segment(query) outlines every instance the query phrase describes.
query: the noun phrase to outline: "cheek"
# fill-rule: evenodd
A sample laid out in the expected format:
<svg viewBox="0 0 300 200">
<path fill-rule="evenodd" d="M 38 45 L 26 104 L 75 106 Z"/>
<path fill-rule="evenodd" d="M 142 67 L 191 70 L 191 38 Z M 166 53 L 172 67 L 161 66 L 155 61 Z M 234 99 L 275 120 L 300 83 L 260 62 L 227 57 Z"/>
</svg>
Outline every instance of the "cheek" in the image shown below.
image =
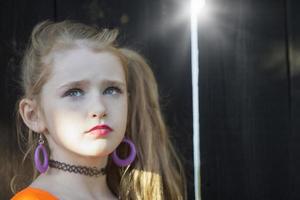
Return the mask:
<svg viewBox="0 0 300 200">
<path fill-rule="evenodd" d="M 127 117 L 128 107 L 127 100 L 125 100 L 118 106 L 120 107 L 116 108 L 116 112 L 117 112 L 121 121 L 125 123 L 127 122 Z"/>
<path fill-rule="evenodd" d="M 70 130 L 75 129 L 79 124 L 80 126 L 80 121 L 82 120 L 79 114 L 74 112 L 68 111 L 57 111 L 54 116 L 55 122 L 58 128 L 62 130 Z"/>
<path fill-rule="evenodd" d="M 127 122 L 128 110 L 128 104 L 126 100 L 126 103 L 124 105 L 123 117 L 125 125 L 125 129 L 126 127 Z"/>
<path fill-rule="evenodd" d="M 128 108 L 127 101 L 124 100 L 119 103 L 113 104 L 110 105 L 110 112 L 112 116 L 111 115 L 111 120 L 117 125 L 119 129 L 125 130 L 127 121 L 127 116 Z"/>
<path fill-rule="evenodd" d="M 75 133 L 81 131 L 81 123 L 79 122 L 82 122 L 81 116 L 77 113 L 73 111 L 60 109 L 54 109 L 50 111 L 49 112 L 47 119 L 48 117 L 47 123 L 48 121 L 48 127 L 50 134 L 54 134 L 60 136 L 58 137 L 63 137 L 68 136 L 68 137 L 72 136 L 76 136 L 76 135 L 70 133 Z"/>
</svg>

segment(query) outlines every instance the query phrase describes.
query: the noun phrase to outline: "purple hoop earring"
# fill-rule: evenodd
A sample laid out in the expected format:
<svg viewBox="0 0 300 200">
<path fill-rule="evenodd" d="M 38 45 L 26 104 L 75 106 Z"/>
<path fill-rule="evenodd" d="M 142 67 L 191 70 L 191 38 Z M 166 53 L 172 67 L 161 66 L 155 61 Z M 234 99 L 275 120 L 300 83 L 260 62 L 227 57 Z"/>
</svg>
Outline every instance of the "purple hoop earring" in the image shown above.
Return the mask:
<svg viewBox="0 0 300 200">
<path fill-rule="evenodd" d="M 130 165 L 135 159 L 136 155 L 136 151 L 134 143 L 131 140 L 124 138 L 122 142 L 124 142 L 128 144 L 129 144 L 130 148 L 130 155 L 125 159 L 120 159 L 117 154 L 117 150 L 114 151 L 112 155 L 112 158 L 115 164 L 121 167 L 124 167 Z"/>
<path fill-rule="evenodd" d="M 48 157 L 46 149 L 43 144 L 44 144 L 44 141 L 41 134 L 40 133 L 40 137 L 38 142 L 39 144 L 35 150 L 34 158 L 35 164 L 36 169 L 41 173 L 47 172 L 46 171 L 48 168 Z M 43 156 L 44 160 L 42 165 L 41 162 L 39 158 L 40 151 L 42 151 Z"/>
</svg>

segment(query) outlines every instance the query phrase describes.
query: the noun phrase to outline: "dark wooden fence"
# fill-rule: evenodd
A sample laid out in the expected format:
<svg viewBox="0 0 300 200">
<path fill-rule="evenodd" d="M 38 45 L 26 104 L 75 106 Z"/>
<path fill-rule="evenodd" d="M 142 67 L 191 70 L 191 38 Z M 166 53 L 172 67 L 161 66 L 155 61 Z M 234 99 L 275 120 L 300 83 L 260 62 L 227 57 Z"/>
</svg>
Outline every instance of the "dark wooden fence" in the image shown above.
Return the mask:
<svg viewBox="0 0 300 200">
<path fill-rule="evenodd" d="M 299 99 L 299 43 L 300 2 L 295 0 L 280 0 L 276 1 L 266 0 L 241 1 L 237 0 L 210 0 L 208 4 L 212 7 L 211 18 L 201 24 L 199 29 L 200 43 L 200 49 L 201 137 L 201 148 L 202 196 L 204 200 L 276 200 L 300 199 L 299 187 L 300 183 L 299 172 L 300 166 Z"/>
</svg>

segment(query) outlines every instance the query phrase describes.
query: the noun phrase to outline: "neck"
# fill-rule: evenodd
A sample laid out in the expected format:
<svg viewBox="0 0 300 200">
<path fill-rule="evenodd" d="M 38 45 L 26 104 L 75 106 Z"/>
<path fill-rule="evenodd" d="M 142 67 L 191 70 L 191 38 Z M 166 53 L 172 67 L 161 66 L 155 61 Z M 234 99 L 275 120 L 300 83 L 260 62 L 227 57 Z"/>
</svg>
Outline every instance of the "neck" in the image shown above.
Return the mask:
<svg viewBox="0 0 300 200">
<path fill-rule="evenodd" d="M 84 192 L 97 194 L 102 193 L 108 193 L 110 192 L 106 182 L 106 175 L 102 175 L 97 177 L 93 177 L 80 174 L 76 174 L 67 172 L 60 170 L 51 168 L 50 167 L 45 175 L 49 177 L 50 176 L 52 177 L 55 182 L 59 182 L 59 183 L 63 189 L 73 191 L 79 191 L 82 193 L 86 193 Z"/>
<path fill-rule="evenodd" d="M 60 170 L 71 173 L 79 174 L 87 176 L 96 177 L 107 174 L 105 168 L 98 169 L 95 165 L 95 167 L 91 167 L 75 165 L 69 164 L 62 162 L 54 160 L 49 160 L 49 166 L 50 168 L 54 168 Z"/>
<path fill-rule="evenodd" d="M 63 192 L 66 196 L 70 196 L 74 195 L 74 191 L 78 191 L 87 198 L 93 196 L 104 197 L 108 197 L 110 200 L 113 196 L 107 185 L 106 178 L 106 174 L 102 174 L 98 176 L 88 176 L 81 174 L 76 173 L 72 173 L 54 168 L 49 167 L 46 173 L 41 175 L 38 179 L 46 180 L 46 182 L 51 183 L 52 187 L 54 185 L 57 187 L 56 190 L 63 190 Z M 72 165 L 78 165 L 88 167 L 96 167 L 96 165 L 98 169 L 105 167 L 107 162 L 107 157 L 95 160 L 89 159 L 91 160 L 84 162 L 90 165 L 83 165 L 83 160 L 77 159 L 76 162 L 57 160 Z"/>
</svg>

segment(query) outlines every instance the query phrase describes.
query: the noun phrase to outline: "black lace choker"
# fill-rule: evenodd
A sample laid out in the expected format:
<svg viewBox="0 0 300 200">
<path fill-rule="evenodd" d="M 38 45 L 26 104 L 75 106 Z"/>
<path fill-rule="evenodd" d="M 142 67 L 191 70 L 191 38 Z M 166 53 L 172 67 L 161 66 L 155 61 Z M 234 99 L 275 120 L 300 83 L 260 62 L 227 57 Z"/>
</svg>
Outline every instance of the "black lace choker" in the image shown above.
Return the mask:
<svg viewBox="0 0 300 200">
<path fill-rule="evenodd" d="M 106 173 L 105 168 L 98 169 L 95 167 L 88 167 L 82 166 L 72 165 L 57 161 L 53 160 L 49 160 L 49 167 L 54 168 L 65 171 L 72 173 L 82 174 L 88 176 L 94 176 L 99 177 L 97 176 L 105 175 Z"/>
</svg>

